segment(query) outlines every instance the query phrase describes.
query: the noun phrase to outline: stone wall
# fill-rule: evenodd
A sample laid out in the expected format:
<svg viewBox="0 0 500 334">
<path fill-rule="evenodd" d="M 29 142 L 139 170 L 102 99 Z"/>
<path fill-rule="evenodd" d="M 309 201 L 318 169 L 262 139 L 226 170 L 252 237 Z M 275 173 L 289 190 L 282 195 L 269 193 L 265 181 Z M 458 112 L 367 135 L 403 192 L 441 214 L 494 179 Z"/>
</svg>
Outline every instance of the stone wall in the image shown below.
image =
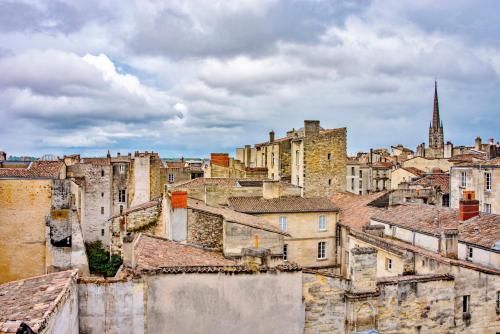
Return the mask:
<svg viewBox="0 0 500 334">
<path fill-rule="evenodd" d="M 340 128 L 321 132 L 306 131 L 304 139 L 304 157 L 304 196 L 308 197 L 321 196 L 330 196 L 338 192 L 346 191 L 346 163 L 347 159 L 346 142 L 346 136 L 347 132 L 346 128 Z M 330 153 L 330 160 L 327 158 Z"/>
<path fill-rule="evenodd" d="M 161 215 L 161 201 L 157 205 L 146 208 L 139 210 L 134 211 L 126 214 L 126 228 L 128 232 L 136 232 L 141 231 L 143 232 L 147 230 L 151 231 L 151 229 L 155 229 Z"/>
<path fill-rule="evenodd" d="M 163 185 L 162 185 L 160 169 L 163 165 L 161 159 L 157 153 L 152 153 L 150 156 L 150 169 L 149 173 L 150 173 L 149 177 L 150 183 L 150 199 L 154 199 L 160 197 L 162 193 L 163 189 Z"/>
<path fill-rule="evenodd" d="M 136 152 L 133 161 L 133 171 L 134 175 L 133 177 L 134 191 L 130 206 L 133 207 L 149 201 L 151 197 L 150 196 L 152 191 L 151 187 L 150 174 L 150 156 Z"/>
<path fill-rule="evenodd" d="M 128 185 L 130 174 L 130 162 L 120 162 L 118 163 L 112 163 L 112 194 L 111 192 L 112 199 L 112 211 L 111 216 L 113 216 L 121 213 L 121 210 L 124 210 L 128 208 L 128 202 L 129 192 Z M 125 202 L 119 202 L 119 190 L 125 190 Z M 120 168 L 123 168 L 121 173 Z"/>
<path fill-rule="evenodd" d="M 349 281 L 337 277 L 311 273 L 303 273 L 303 297 L 305 305 L 305 334 L 317 334 L 321 333 L 342 334 L 346 333 L 345 326 L 346 312 L 346 308 L 344 300 L 344 292 L 348 289 Z"/>
<path fill-rule="evenodd" d="M 0 185 L 0 283 L 16 280 L 28 277 L 41 275 L 45 273 L 46 256 L 45 255 L 46 229 L 45 221 L 51 210 L 52 180 L 39 180 L 1 179 Z"/>
<path fill-rule="evenodd" d="M 222 216 L 212 214 L 197 210 L 189 209 L 188 210 L 187 242 L 187 243 L 199 245 L 205 247 L 219 250 L 223 250 L 223 220 Z"/>
</svg>

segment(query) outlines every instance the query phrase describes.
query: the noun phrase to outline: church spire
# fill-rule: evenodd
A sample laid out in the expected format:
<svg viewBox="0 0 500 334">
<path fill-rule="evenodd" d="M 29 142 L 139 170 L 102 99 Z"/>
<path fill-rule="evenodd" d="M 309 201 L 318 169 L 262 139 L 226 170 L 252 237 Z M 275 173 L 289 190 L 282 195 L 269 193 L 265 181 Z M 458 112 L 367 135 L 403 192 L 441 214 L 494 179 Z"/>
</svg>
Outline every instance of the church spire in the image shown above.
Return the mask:
<svg viewBox="0 0 500 334">
<path fill-rule="evenodd" d="M 435 81 L 435 85 L 434 102 L 433 117 L 432 124 L 432 128 L 434 129 L 438 129 L 441 125 L 440 117 L 439 112 L 438 94 L 437 91 L 437 81 Z"/>
</svg>

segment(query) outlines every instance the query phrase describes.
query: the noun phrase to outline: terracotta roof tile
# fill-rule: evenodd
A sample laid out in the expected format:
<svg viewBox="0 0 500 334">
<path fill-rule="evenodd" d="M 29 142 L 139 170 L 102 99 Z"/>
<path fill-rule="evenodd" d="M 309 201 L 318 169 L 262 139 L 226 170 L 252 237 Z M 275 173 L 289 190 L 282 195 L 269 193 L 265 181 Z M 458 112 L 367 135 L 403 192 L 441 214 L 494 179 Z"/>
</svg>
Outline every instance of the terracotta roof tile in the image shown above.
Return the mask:
<svg viewBox="0 0 500 334">
<path fill-rule="evenodd" d="M 449 174 L 432 174 L 423 177 L 417 180 L 412 182 L 412 184 L 416 185 L 420 185 L 425 187 L 430 186 L 439 186 L 440 190 L 444 193 L 449 193 L 449 188 L 450 178 Z"/>
<path fill-rule="evenodd" d="M 374 215 L 378 211 L 383 209 L 373 206 L 367 205 L 375 200 L 379 199 L 387 194 L 387 192 L 374 193 L 367 195 L 358 195 L 347 192 L 342 192 L 331 197 L 331 201 L 340 208 L 340 222 L 345 225 L 355 229 L 361 230 L 363 226 L 370 222 L 370 217 Z"/>
<path fill-rule="evenodd" d="M 82 158 L 80 162 L 80 163 L 84 164 L 101 165 L 109 165 L 110 163 L 110 159 L 106 158 L 99 157 L 97 158 Z"/>
<path fill-rule="evenodd" d="M 235 211 L 228 208 L 217 207 L 209 206 L 201 201 L 194 199 L 188 198 L 188 206 L 189 208 L 214 214 L 222 216 L 227 221 L 271 232 L 281 234 L 287 236 L 291 236 L 287 233 L 283 232 L 278 228 L 277 224 L 274 224 L 266 219 L 261 217 L 258 217 Z"/>
<path fill-rule="evenodd" d="M 232 266 L 237 265 L 236 261 L 224 258 L 221 252 L 210 251 L 193 246 L 181 244 L 167 239 L 141 233 L 135 243 L 134 254 L 137 267 L 138 270 L 171 267 L 209 267 Z"/>
<path fill-rule="evenodd" d="M 0 168 L 0 178 L 23 178 L 27 179 L 34 178 L 41 178 L 58 179 L 62 166 L 63 168 L 64 162 L 62 161 L 48 161 L 38 160 L 33 162 L 26 168 Z"/>
<path fill-rule="evenodd" d="M 420 176 L 424 175 L 424 171 L 421 170 L 417 168 L 413 167 L 400 167 L 408 172 L 414 174 L 412 175 Z"/>
<path fill-rule="evenodd" d="M 328 212 L 339 211 L 339 208 L 332 203 L 329 199 L 325 197 L 309 198 L 297 197 L 285 197 L 270 199 L 265 199 L 261 197 L 232 197 L 228 199 L 230 207 L 239 212 L 250 213 L 256 214 L 257 213 L 304 212 Z"/>
<path fill-rule="evenodd" d="M 389 207 L 387 210 L 379 210 L 374 213 L 372 218 L 378 220 L 409 229 L 439 236 L 440 230 L 435 218 L 438 217 L 442 228 L 458 228 L 459 233 L 458 237 L 460 241 L 490 249 L 500 240 L 500 215 L 482 213 L 478 216 L 463 222 L 459 221 L 459 210 L 450 208 L 419 204 L 406 204 Z"/>
<path fill-rule="evenodd" d="M 77 274 L 77 270 L 71 270 L 15 281 L 0 285 L 0 332 L 15 332 L 19 326 L 21 321 L 26 323 L 36 332 L 42 331 L 48 320 L 64 295 L 69 289 L 72 282 L 76 282 Z"/>
</svg>

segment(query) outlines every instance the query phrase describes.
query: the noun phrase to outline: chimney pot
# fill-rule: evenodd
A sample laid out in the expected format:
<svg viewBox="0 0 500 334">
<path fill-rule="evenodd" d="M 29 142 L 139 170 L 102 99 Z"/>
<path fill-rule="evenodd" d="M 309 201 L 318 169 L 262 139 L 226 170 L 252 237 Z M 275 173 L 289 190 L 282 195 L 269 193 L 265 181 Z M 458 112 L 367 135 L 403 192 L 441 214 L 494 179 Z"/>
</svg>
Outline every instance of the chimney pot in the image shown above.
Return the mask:
<svg viewBox="0 0 500 334">
<path fill-rule="evenodd" d="M 175 209 L 179 208 L 186 209 L 187 207 L 187 192 L 185 191 L 173 191 L 171 195 L 172 208 Z"/>
<path fill-rule="evenodd" d="M 464 191 L 463 198 L 459 202 L 459 217 L 460 221 L 465 221 L 474 217 L 479 216 L 479 201 L 475 199 L 475 193 L 472 191 Z"/>
</svg>

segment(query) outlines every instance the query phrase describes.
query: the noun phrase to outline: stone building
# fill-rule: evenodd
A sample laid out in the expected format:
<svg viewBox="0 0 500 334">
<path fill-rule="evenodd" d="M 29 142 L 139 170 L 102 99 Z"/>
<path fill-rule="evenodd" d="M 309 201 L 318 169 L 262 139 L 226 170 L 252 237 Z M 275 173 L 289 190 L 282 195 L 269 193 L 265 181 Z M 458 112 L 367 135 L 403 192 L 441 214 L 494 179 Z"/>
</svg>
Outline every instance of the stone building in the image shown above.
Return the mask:
<svg viewBox="0 0 500 334">
<path fill-rule="evenodd" d="M 488 161 L 468 162 L 461 163 L 452 167 L 450 173 L 450 206 L 453 208 L 459 208 L 460 202 L 464 197 L 464 194 L 473 192 L 475 199 L 479 201 L 479 210 L 482 212 L 500 214 L 500 158 L 496 158 Z"/>
<path fill-rule="evenodd" d="M 263 197 L 235 197 L 229 198 L 230 208 L 240 212 L 257 216 L 268 220 L 279 226 L 282 231 L 291 234 L 285 238 L 283 251 L 285 260 L 297 263 L 303 267 L 312 267 L 328 269 L 334 268 L 337 263 L 334 244 L 337 219 L 339 209 L 326 198 L 281 197 L 277 194 L 270 194 Z"/>
<path fill-rule="evenodd" d="M 264 167 L 250 167 L 246 166 L 239 160 L 234 159 L 227 153 L 211 153 L 210 163 L 205 166 L 204 171 L 204 178 L 238 178 L 242 179 L 246 178 L 263 180 L 268 178 L 268 170 Z"/>
<path fill-rule="evenodd" d="M 346 166 L 346 191 L 361 195 L 365 195 L 370 193 L 384 191 L 391 188 L 391 179 L 392 175 L 391 173 L 395 165 L 386 158 L 382 158 L 382 161 L 371 162 L 371 157 L 367 160 L 357 157 L 348 158 Z"/>
<path fill-rule="evenodd" d="M 288 131 L 286 136 L 282 138 L 275 138 L 275 132 L 271 131 L 267 142 L 256 144 L 254 148 L 248 145 L 243 148 L 237 150 L 237 155 L 247 167 L 253 166 L 261 168 L 267 168 L 267 175 L 269 179 L 287 181 L 303 188 L 304 196 L 309 197 L 328 195 L 336 192 L 345 190 L 346 146 L 346 128 L 330 129 L 325 130 L 320 125 L 320 121 L 305 120 L 303 129 Z"/>
<path fill-rule="evenodd" d="M 336 308 L 338 318 L 330 316 L 326 321 L 335 321 L 341 328 L 339 333 L 374 328 L 383 333 L 496 333 L 500 328 L 497 303 L 500 293 L 500 255 L 496 245 L 500 238 L 499 217 L 495 215 L 478 215 L 477 202 L 464 202 L 459 210 L 423 205 L 398 205 L 393 207 L 373 194 L 369 196 L 357 196 L 350 194 L 338 194 L 331 199 L 341 208 L 337 249 L 340 276 L 331 275 L 327 278 L 316 277 L 311 283 L 334 291 L 333 296 L 339 295 L 336 304 L 345 299 L 346 305 Z M 311 333 L 318 333 L 325 311 L 324 300 L 335 305 L 333 298 L 316 292 L 310 308 L 320 307 L 313 315 L 319 319 L 311 328 Z M 365 308 L 349 307 L 350 300 L 360 300 Z M 342 316 L 345 308 L 347 312 L 345 321 L 346 331 L 342 327 Z M 353 289 L 355 285 L 359 286 L 357 295 Z"/>
<path fill-rule="evenodd" d="M 112 236 L 109 218 L 119 215 L 130 207 L 136 207 L 161 197 L 162 190 L 160 170 L 162 163 L 157 153 L 145 151 L 126 155 L 117 154 L 115 158 L 108 152 L 107 157 L 93 158 L 82 158 L 78 155 L 65 156 L 64 160 L 68 167 L 68 177 L 80 180 L 82 189 L 78 207 L 80 212 L 82 229 L 85 242 L 101 241 L 107 248 L 111 243 Z"/>
<path fill-rule="evenodd" d="M 232 210 L 226 207 L 211 206 L 202 201 L 194 199 L 188 197 L 186 192 L 174 191 L 165 196 L 163 204 L 163 218 L 166 228 L 166 237 L 172 240 L 200 246 L 205 248 L 222 252 L 225 257 L 232 258 L 241 258 L 244 248 L 258 247 L 267 249 L 271 258 L 274 262 L 282 262 L 284 238 L 291 236 L 286 232 L 282 231 L 278 228 L 278 224 L 261 217 L 257 217 Z"/>
<path fill-rule="evenodd" d="M 420 203 L 440 206 L 449 207 L 450 178 L 449 174 L 437 172 L 435 173 L 431 173 L 416 179 L 412 181 L 400 183 L 397 189 L 390 192 L 390 203 L 394 204 L 409 203 Z"/>
<path fill-rule="evenodd" d="M 169 184 L 180 183 L 197 178 L 204 177 L 203 162 L 202 160 L 186 160 L 182 157 L 181 159 L 177 160 L 168 160 L 164 162 L 164 167 L 162 167 L 166 179 L 165 182 Z"/>
<path fill-rule="evenodd" d="M 49 272 L 74 268 L 78 268 L 82 274 L 88 273 L 87 259 L 85 253 L 79 217 L 76 211 L 77 184 L 66 178 L 66 165 L 61 161 L 34 161 L 27 164 L 0 168 L 0 283 L 27 277 L 40 275 Z"/>
</svg>

